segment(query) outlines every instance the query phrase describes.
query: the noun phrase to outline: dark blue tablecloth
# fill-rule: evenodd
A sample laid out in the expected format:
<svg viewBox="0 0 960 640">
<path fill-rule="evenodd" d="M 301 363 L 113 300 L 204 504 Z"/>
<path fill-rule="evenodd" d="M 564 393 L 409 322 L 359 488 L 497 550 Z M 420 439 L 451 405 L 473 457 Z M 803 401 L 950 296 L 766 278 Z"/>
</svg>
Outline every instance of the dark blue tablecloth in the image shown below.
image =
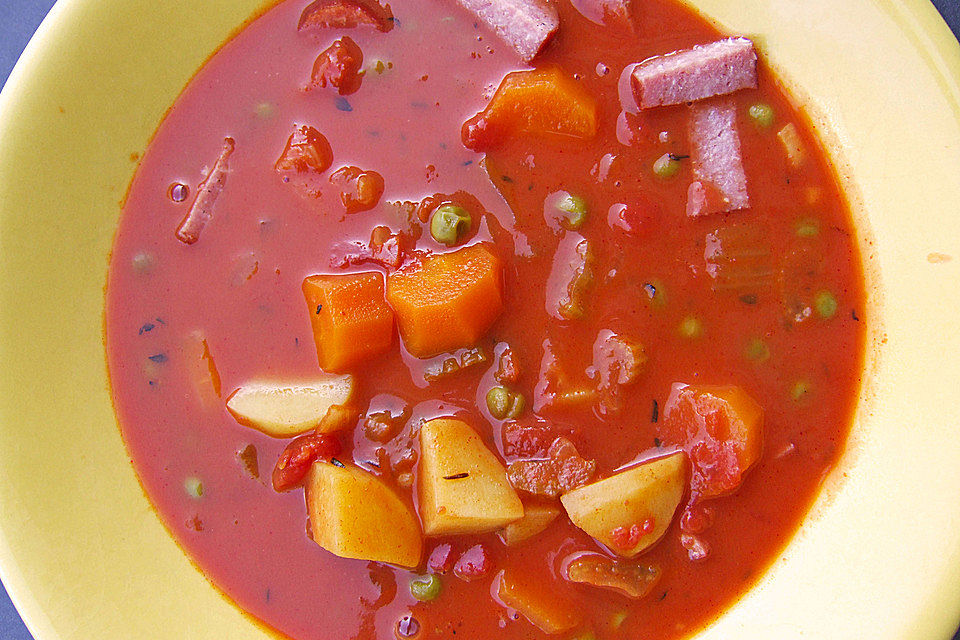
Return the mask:
<svg viewBox="0 0 960 640">
<path fill-rule="evenodd" d="M 54 4 L 54 0 L 0 0 L 0 82 L 5 82 L 21 52 L 45 15 Z M 32 640 L 32 637 L 23 624 L 4 590 L 0 587 L 0 640 Z M 932 0 L 956 35 L 960 33 L 960 0 Z M 960 640 L 960 630 L 953 639 Z"/>
</svg>

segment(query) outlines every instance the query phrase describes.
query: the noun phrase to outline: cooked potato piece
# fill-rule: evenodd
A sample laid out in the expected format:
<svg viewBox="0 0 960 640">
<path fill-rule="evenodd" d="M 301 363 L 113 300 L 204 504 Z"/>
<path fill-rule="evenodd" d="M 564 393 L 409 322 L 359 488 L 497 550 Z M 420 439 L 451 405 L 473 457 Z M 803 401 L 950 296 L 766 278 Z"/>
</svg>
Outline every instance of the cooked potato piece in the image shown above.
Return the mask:
<svg viewBox="0 0 960 640">
<path fill-rule="evenodd" d="M 480 533 L 496 530 L 523 517 L 524 511 L 521 501 L 509 483 L 504 467 L 470 426 L 461 420 L 450 418 L 438 418 L 424 423 L 420 430 L 421 457 L 419 463 L 419 510 L 426 535 Z"/>
<path fill-rule="evenodd" d="M 422 536 L 415 514 L 390 488 L 372 474 L 353 466 L 340 467 L 324 461 L 313 463 L 305 486 L 306 500 L 312 538 L 321 547 L 340 557 L 389 563 L 405 567 L 414 567 L 419 564 L 422 551 Z"/>
<path fill-rule="evenodd" d="M 535 536 L 545 530 L 560 514 L 560 509 L 552 505 L 533 504 L 524 506 L 524 516 L 519 520 L 507 525 L 499 534 L 505 545 L 510 546 L 517 545 Z"/>
<path fill-rule="evenodd" d="M 549 580 L 539 578 L 507 568 L 494 579 L 498 589 L 497 596 L 507 606 L 516 610 L 542 631 L 548 634 L 557 634 L 576 627 L 581 619 L 574 604 L 563 599 L 549 585 Z"/>
<path fill-rule="evenodd" d="M 349 375 L 327 375 L 311 381 L 300 382 L 252 381 L 235 390 L 228 399 L 226 405 L 228 410 L 239 423 L 253 428 L 273 437 L 284 438 L 292 437 L 326 424 L 325 432 L 349 426 L 349 421 L 341 420 L 343 407 L 351 398 L 355 385 L 353 377 Z M 332 409 L 337 419 L 324 419 Z"/>
<path fill-rule="evenodd" d="M 654 543 L 664 534 L 683 495 L 686 475 L 686 460 L 683 451 L 668 456 L 640 464 L 604 479 L 571 491 L 560 498 L 569 517 L 574 524 L 621 556 L 633 557 Z"/>
</svg>

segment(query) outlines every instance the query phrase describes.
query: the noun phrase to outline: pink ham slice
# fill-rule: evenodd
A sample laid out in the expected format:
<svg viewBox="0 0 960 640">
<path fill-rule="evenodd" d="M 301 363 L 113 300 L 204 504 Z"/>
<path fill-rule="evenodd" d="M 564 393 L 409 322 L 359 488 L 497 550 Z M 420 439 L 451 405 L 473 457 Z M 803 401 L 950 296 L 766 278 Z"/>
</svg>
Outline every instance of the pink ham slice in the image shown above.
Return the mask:
<svg viewBox="0 0 960 640">
<path fill-rule="evenodd" d="M 474 14 L 495 32 L 497 36 L 514 49 L 524 62 L 528 62 L 534 58 L 554 35 L 559 27 L 559 18 L 555 8 L 538 0 L 457 0 L 463 7 Z"/>
<path fill-rule="evenodd" d="M 692 102 L 757 86 L 757 57 L 752 41 L 743 37 L 735 37 L 651 58 L 635 66 L 631 76 L 631 82 L 636 103 L 642 109 Z"/>
<path fill-rule="evenodd" d="M 692 105 L 691 110 L 690 129 L 689 136 L 695 181 L 689 186 L 686 212 L 689 217 L 713 213 L 733 211 L 750 207 L 746 179 L 742 161 L 741 146 L 736 120 L 736 107 L 732 100 Z"/>
<path fill-rule="evenodd" d="M 188 212 L 176 230 L 176 237 L 181 241 L 187 244 L 194 244 L 199 238 L 201 233 L 213 216 L 213 208 L 216 201 L 225 185 L 228 171 L 228 160 L 234 149 L 235 144 L 233 139 L 228 137 L 224 141 L 222 150 L 215 164 L 198 188 L 197 195 Z"/>
</svg>

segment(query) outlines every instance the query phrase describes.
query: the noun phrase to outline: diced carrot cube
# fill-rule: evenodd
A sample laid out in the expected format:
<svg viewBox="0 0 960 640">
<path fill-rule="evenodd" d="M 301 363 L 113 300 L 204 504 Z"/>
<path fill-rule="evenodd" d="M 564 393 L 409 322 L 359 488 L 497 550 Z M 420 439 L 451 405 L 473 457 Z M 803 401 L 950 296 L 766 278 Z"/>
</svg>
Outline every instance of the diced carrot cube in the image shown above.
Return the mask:
<svg viewBox="0 0 960 640">
<path fill-rule="evenodd" d="M 531 623 L 545 633 L 555 634 L 570 630 L 580 623 L 581 617 L 576 606 L 559 595 L 549 581 L 536 576 L 525 575 L 521 572 L 507 568 L 495 579 L 498 597 L 505 605 L 518 611 Z"/>
<path fill-rule="evenodd" d="M 597 132 L 596 104 L 593 98 L 574 80 L 566 76 L 556 66 L 548 68 L 514 72 L 506 75 L 490 102 L 483 111 L 464 123 L 461 133 L 464 145 L 473 150 L 480 151 L 496 146 L 508 136 L 524 133 L 542 137 L 554 135 L 582 138 L 592 138 Z"/>
<path fill-rule="evenodd" d="M 320 365 L 324 371 L 333 372 L 344 371 L 364 360 L 386 351 L 392 344 L 394 318 L 393 313 L 384 300 L 383 278 L 381 274 L 371 272 L 354 274 L 316 275 L 305 278 L 302 288 L 309 308 Z"/>
<path fill-rule="evenodd" d="M 416 357 L 423 358 L 476 344 L 502 312 L 502 270 L 499 258 L 483 244 L 476 244 L 451 253 L 432 255 L 420 261 L 411 263 L 389 275 L 387 282 L 387 299 L 397 315 L 400 333 L 407 350 Z"/>
<path fill-rule="evenodd" d="M 662 422 L 661 435 L 665 443 L 678 445 L 688 452 L 693 469 L 691 487 L 696 497 L 707 498 L 727 494 L 742 484 L 744 474 L 760 458 L 763 441 L 763 410 L 744 390 L 737 386 L 675 385 L 666 405 Z"/>
</svg>

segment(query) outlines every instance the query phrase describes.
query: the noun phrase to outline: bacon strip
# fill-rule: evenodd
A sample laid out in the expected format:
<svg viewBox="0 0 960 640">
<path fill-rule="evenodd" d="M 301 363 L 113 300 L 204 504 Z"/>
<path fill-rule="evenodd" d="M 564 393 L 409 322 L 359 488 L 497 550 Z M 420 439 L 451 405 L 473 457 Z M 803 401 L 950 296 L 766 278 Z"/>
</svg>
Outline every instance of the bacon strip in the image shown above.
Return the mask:
<svg viewBox="0 0 960 640">
<path fill-rule="evenodd" d="M 722 40 L 688 49 L 650 58 L 636 65 L 631 75 L 631 82 L 636 102 L 641 109 L 686 103 L 727 94 L 746 88 L 755 88 L 757 84 L 757 57 L 752 41 L 742 36 Z"/>
<path fill-rule="evenodd" d="M 538 0 L 457 0 L 463 7 L 474 14 L 489 27 L 507 44 L 513 48 L 525 63 L 535 58 L 556 32 L 559 26 L 559 17 L 555 8 Z"/>
<path fill-rule="evenodd" d="M 228 159 L 234 150 L 235 144 L 233 139 L 228 137 L 224 141 L 223 148 L 219 157 L 214 166 L 198 188 L 197 195 L 188 212 L 176 230 L 176 237 L 181 241 L 187 244 L 194 244 L 199 238 L 200 234 L 213 217 L 213 207 L 225 184 L 228 171 Z"/>
<path fill-rule="evenodd" d="M 741 145 L 736 123 L 736 107 L 732 101 L 723 102 L 691 106 L 690 137 L 693 170 L 696 180 L 690 185 L 686 210 L 688 216 L 694 217 L 705 214 L 731 211 L 748 208 L 749 202 L 745 173 L 742 162 Z"/>
</svg>

